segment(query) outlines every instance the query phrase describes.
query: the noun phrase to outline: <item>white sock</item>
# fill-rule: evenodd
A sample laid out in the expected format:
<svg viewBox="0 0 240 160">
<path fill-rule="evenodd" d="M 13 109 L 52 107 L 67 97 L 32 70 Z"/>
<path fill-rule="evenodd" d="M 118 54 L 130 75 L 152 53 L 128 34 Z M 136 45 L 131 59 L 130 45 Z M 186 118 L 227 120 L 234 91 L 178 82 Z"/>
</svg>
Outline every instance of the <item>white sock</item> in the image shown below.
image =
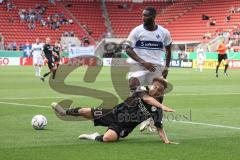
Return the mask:
<svg viewBox="0 0 240 160">
<path fill-rule="evenodd" d="M 35 76 L 38 76 L 38 67 L 36 66 L 34 66 L 35 74 Z"/>
<path fill-rule="evenodd" d="M 201 73 L 203 69 L 203 68 L 201 65 L 200 70 Z"/>
<path fill-rule="evenodd" d="M 41 67 L 38 67 L 38 76 L 41 77 Z"/>
</svg>

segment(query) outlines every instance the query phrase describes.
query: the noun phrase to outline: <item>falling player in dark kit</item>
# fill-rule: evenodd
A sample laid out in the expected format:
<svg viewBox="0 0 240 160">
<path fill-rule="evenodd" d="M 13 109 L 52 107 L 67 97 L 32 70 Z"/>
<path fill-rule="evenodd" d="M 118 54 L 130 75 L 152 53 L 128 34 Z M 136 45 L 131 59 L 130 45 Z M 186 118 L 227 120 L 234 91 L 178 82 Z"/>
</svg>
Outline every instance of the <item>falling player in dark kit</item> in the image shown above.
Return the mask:
<svg viewBox="0 0 240 160">
<path fill-rule="evenodd" d="M 105 109 L 100 107 L 96 108 L 80 108 L 82 107 L 74 108 L 70 108 L 65 111 L 64 107 L 57 103 L 52 103 L 52 107 L 56 113 L 62 116 L 81 116 L 94 122 L 94 126 L 103 126 L 108 127 L 107 131 L 102 136 L 98 133 L 90 134 L 83 134 L 79 136 L 79 139 L 85 139 L 98 141 L 103 142 L 115 142 L 119 140 L 119 138 L 123 138 L 129 135 L 138 124 L 151 117 L 154 121 L 154 124 L 157 128 L 160 137 L 165 144 L 177 144 L 177 143 L 169 141 L 167 136 L 163 128 L 162 119 L 162 111 L 170 112 L 174 112 L 174 110 L 165 106 L 156 100 L 157 97 L 163 95 L 164 91 L 168 84 L 164 79 L 154 78 L 152 85 L 146 86 L 139 86 L 135 92 L 123 102 L 117 105 L 112 109 Z M 161 112 L 161 114 L 158 113 Z"/>
</svg>

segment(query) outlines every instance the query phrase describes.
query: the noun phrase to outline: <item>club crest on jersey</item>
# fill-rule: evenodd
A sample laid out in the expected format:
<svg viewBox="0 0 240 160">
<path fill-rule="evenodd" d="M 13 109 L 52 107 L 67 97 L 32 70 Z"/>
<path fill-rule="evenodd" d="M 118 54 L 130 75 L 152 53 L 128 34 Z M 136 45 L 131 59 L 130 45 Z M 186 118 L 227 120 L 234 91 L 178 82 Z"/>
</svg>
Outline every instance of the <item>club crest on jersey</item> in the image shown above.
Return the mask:
<svg viewBox="0 0 240 160">
<path fill-rule="evenodd" d="M 154 112 L 158 109 L 154 106 L 152 106 L 151 109 L 152 112 Z"/>
</svg>

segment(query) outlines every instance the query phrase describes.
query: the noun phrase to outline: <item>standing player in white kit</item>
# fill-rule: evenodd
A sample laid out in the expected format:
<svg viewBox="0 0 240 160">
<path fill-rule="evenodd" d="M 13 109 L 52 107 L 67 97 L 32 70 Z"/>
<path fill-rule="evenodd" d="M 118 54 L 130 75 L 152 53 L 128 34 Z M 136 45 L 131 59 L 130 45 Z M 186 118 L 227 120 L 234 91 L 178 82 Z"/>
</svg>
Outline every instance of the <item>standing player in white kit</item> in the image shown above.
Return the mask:
<svg viewBox="0 0 240 160">
<path fill-rule="evenodd" d="M 143 85 L 147 85 L 152 84 L 153 78 L 162 78 L 162 77 L 166 78 L 168 73 L 168 68 L 170 63 L 171 57 L 171 48 L 172 40 L 170 34 L 168 30 L 159 25 L 155 24 L 155 20 L 157 13 L 155 8 L 151 7 L 146 7 L 143 11 L 142 15 L 143 23 L 132 30 L 128 37 L 129 45 L 126 49 L 126 53 L 131 57 L 127 60 L 130 65 L 130 71 L 128 76 L 129 80 L 129 86 L 131 91 L 134 91 L 138 86 Z M 151 118 L 146 121 L 142 122 L 140 127 L 140 131 L 143 131 L 148 126 L 150 131 L 155 131 L 156 129 L 152 122 Z M 166 60 L 164 63 L 163 57 L 166 49 Z M 159 97 L 158 100 L 161 104 L 164 97 Z M 158 114 L 162 114 L 161 110 Z"/>
<path fill-rule="evenodd" d="M 36 42 L 37 43 L 32 44 L 32 49 L 31 49 L 33 57 L 33 64 L 35 72 L 35 76 L 40 77 L 41 77 L 41 69 L 43 65 L 43 58 L 42 54 L 43 46 L 40 42 L 40 41 L 37 37 Z"/>
<path fill-rule="evenodd" d="M 197 51 L 197 66 L 196 71 L 198 71 L 202 72 L 203 70 L 203 69 L 205 62 L 206 58 L 206 54 L 205 54 L 203 49 L 202 48 L 198 48 Z"/>
</svg>

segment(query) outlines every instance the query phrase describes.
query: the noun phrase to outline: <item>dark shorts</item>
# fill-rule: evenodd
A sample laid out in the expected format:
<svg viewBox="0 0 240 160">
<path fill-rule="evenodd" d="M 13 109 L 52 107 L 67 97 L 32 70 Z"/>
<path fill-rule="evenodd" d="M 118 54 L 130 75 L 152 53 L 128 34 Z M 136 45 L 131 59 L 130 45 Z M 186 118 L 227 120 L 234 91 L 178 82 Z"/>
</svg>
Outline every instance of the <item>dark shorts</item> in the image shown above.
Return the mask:
<svg viewBox="0 0 240 160">
<path fill-rule="evenodd" d="M 118 120 L 116 116 L 114 114 L 112 109 L 94 108 L 92 108 L 91 111 L 93 116 L 94 122 L 94 126 L 102 126 L 109 127 L 107 128 L 113 130 L 117 133 L 118 137 L 119 138 L 123 138 L 127 136 L 135 127 L 134 125 L 130 125 L 126 126 L 127 125 L 122 125 Z"/>
<path fill-rule="evenodd" d="M 228 59 L 227 54 L 218 54 L 218 60 L 219 64 L 222 60 L 224 60 Z"/>
<path fill-rule="evenodd" d="M 48 67 L 51 71 L 52 68 L 54 68 L 55 64 L 53 60 L 49 59 L 48 60 Z"/>
<path fill-rule="evenodd" d="M 55 57 L 54 59 L 56 65 L 57 62 L 57 65 L 60 61 L 60 58 L 58 57 Z"/>
</svg>

